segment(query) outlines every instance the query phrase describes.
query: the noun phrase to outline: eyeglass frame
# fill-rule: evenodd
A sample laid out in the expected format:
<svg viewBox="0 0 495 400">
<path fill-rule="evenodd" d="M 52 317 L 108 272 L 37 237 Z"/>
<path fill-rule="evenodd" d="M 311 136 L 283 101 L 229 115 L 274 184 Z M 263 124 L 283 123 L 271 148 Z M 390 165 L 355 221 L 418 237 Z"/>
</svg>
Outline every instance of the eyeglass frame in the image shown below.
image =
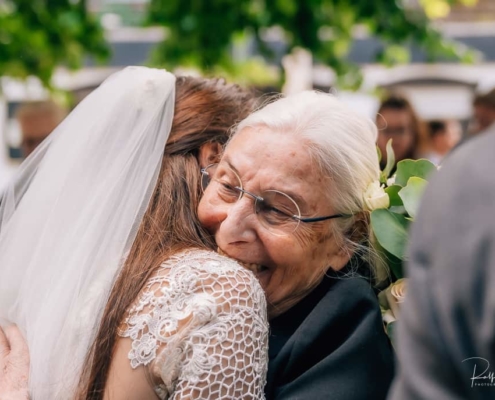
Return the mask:
<svg viewBox="0 0 495 400">
<path fill-rule="evenodd" d="M 338 218 L 345 218 L 353 216 L 348 214 L 336 214 L 328 216 L 314 217 L 303 218 L 299 216 L 286 214 L 287 216 L 300 222 L 306 223 L 310 223 L 323 221 Z M 239 201 L 245 193 L 257 201 L 265 202 L 264 198 L 249 191 L 248 191 L 241 187 L 237 186 L 232 187 L 241 194 L 238 199 Z M 207 170 L 213 166 L 220 163 L 212 163 L 200 169 L 202 177 L 205 176 L 210 176 Z M 299 207 L 295 201 L 288 195 L 284 193 L 277 190 L 271 190 L 281 194 L 289 198 L 296 206 L 299 211 Z M 242 184 L 240 177 L 237 177 L 240 183 Z M 203 192 L 204 190 L 207 188 L 203 188 Z"/>
</svg>

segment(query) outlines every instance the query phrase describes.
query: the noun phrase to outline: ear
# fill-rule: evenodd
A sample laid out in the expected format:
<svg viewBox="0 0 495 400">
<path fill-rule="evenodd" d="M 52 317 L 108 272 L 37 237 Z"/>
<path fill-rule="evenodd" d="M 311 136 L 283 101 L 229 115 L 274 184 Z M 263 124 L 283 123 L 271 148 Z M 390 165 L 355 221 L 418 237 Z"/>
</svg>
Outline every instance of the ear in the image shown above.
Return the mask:
<svg viewBox="0 0 495 400">
<path fill-rule="evenodd" d="M 346 236 L 351 242 L 358 243 L 362 242 L 364 238 L 369 235 L 370 213 L 366 212 L 361 212 L 354 216 L 355 220 L 354 223 L 350 229 L 346 234 Z M 334 270 L 339 270 L 345 266 L 349 261 L 353 254 L 353 252 L 343 243 L 339 243 L 333 253 L 330 253 L 331 258 L 331 262 L 330 264 Z"/>
<path fill-rule="evenodd" d="M 347 249 L 343 247 L 340 247 L 335 253 L 331 255 L 329 262 L 329 264 L 332 268 L 333 270 L 337 271 L 343 268 L 349 261 L 352 255 L 352 253 Z"/>
<path fill-rule="evenodd" d="M 335 271 L 342 269 L 349 261 L 352 255 L 352 254 L 349 250 L 344 244 L 342 240 L 336 240 L 334 233 L 329 233 L 324 241 L 320 241 L 319 244 L 325 252 L 324 264 L 324 268 L 328 269 L 328 267 Z"/>
<path fill-rule="evenodd" d="M 200 147 L 199 152 L 198 159 L 200 166 L 204 168 L 209 165 L 218 161 L 222 152 L 222 147 L 220 143 L 216 142 L 208 142 Z"/>
</svg>

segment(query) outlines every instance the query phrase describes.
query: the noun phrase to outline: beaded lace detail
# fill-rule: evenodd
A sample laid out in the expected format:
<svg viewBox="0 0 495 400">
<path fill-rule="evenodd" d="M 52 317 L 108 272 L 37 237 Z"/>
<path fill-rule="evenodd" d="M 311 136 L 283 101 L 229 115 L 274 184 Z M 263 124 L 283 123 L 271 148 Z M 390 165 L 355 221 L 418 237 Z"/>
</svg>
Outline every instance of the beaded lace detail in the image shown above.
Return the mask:
<svg viewBox="0 0 495 400">
<path fill-rule="evenodd" d="M 123 337 L 129 337 L 132 341 L 132 349 L 128 355 L 132 368 L 147 367 L 157 382 L 155 390 L 161 399 L 263 399 L 268 359 L 267 350 L 268 326 L 264 293 L 255 276 L 236 262 L 213 252 L 202 250 L 188 250 L 172 257 L 164 263 L 156 274 L 150 278 L 135 304 L 131 307 L 119 333 Z"/>
</svg>

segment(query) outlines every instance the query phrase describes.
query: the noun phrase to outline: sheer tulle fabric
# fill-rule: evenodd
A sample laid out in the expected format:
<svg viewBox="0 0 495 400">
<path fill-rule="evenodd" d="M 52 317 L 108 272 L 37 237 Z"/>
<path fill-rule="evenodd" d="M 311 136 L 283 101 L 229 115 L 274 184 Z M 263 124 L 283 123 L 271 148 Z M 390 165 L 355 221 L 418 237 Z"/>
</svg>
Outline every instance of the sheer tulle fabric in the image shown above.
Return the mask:
<svg viewBox="0 0 495 400">
<path fill-rule="evenodd" d="M 26 334 L 31 356 L 30 387 L 32 399 L 67 399 L 71 397 L 81 371 L 81 367 L 96 330 L 114 280 L 133 241 L 155 186 L 166 142 L 170 132 L 174 112 L 175 76 L 164 71 L 138 67 L 129 67 L 111 77 L 81 103 L 22 166 L 14 181 L 3 196 L 0 211 L 0 323 L 17 323 Z"/>
<path fill-rule="evenodd" d="M 234 399 L 255 400 L 264 399 L 264 390 L 268 360 L 268 326 L 264 293 L 254 274 L 232 260 L 213 252 L 201 250 L 189 250 L 168 259 L 149 281 L 140 296 L 131 308 L 119 334 L 132 340 L 132 349 L 128 355 L 132 368 L 144 367 L 149 368 L 155 382 L 162 382 L 154 388 L 160 399 Z"/>
</svg>

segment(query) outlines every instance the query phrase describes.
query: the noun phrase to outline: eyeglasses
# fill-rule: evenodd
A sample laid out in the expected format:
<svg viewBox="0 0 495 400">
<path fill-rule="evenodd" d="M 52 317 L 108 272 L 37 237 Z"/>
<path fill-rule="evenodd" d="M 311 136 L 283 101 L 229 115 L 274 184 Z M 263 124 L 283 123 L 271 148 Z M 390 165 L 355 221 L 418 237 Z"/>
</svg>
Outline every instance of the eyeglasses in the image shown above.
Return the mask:
<svg viewBox="0 0 495 400">
<path fill-rule="evenodd" d="M 263 226 L 272 233 L 279 235 L 285 235 L 293 233 L 298 227 L 300 223 L 312 223 L 336 218 L 349 217 L 349 215 L 339 214 L 327 216 L 307 218 L 302 218 L 299 206 L 289 195 L 277 190 L 265 190 L 258 195 L 243 189 L 241 179 L 232 169 L 225 165 L 213 164 L 201 169 L 201 186 L 203 191 L 210 185 L 219 203 L 228 204 L 234 203 L 241 199 L 244 194 L 248 195 L 254 199 L 254 212 Z"/>
</svg>

